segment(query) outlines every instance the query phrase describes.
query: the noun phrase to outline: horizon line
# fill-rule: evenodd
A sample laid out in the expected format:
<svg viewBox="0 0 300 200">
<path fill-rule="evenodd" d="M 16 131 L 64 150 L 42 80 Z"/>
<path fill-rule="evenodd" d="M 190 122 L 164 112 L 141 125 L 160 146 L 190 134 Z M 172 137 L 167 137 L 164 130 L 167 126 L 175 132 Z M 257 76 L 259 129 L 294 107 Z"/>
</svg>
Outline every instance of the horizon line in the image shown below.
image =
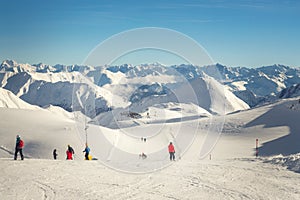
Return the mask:
<svg viewBox="0 0 300 200">
<path fill-rule="evenodd" d="M 279 66 L 283 66 L 293 68 L 300 68 L 300 66 L 292 65 L 288 65 L 279 63 L 267 64 L 263 64 L 259 66 L 241 66 L 243 65 L 234 66 L 223 64 L 220 62 L 216 62 L 212 64 L 202 65 L 203 66 L 196 65 L 189 63 L 165 64 L 157 61 L 146 63 L 140 63 L 136 64 L 130 63 L 126 63 L 114 65 L 95 65 L 97 66 L 90 65 L 86 65 L 82 63 L 80 64 L 67 64 L 61 63 L 51 64 L 47 64 L 43 62 L 31 63 L 25 62 L 20 62 L 13 59 L 4 59 L 3 61 L 2 59 L 1 65 L 6 61 L 10 61 L 14 62 L 18 64 L 29 64 L 27 65 L 35 66 L 41 64 L 51 66 L 61 65 L 66 66 L 87 66 L 98 67 L 111 66 L 115 66 L 130 65 L 134 67 L 138 66 L 147 65 L 158 65 L 158 64 L 162 66 L 169 67 L 174 66 L 189 65 L 202 67 L 214 65 L 220 65 L 226 67 L 239 68 L 237 67 L 246 68 L 259 68 L 264 67 Z"/>
</svg>

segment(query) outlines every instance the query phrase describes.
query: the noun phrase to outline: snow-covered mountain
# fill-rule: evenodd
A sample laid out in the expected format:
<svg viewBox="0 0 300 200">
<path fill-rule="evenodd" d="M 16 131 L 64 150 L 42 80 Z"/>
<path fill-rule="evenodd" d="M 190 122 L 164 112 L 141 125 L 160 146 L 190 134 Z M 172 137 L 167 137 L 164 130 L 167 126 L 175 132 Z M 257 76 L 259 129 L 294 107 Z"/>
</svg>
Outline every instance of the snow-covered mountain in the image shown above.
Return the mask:
<svg viewBox="0 0 300 200">
<path fill-rule="evenodd" d="M 23 100 L 33 105 L 44 106 L 52 105 L 59 106 L 69 111 L 80 111 L 91 117 L 116 108 L 127 108 L 133 111 L 143 112 L 149 107 L 162 103 L 174 102 L 181 103 L 192 103 L 201 107 L 212 113 L 226 113 L 249 108 L 265 102 L 272 101 L 276 99 L 299 96 L 296 84 L 300 84 L 300 69 L 280 65 L 276 65 L 257 68 L 235 67 L 229 67 L 218 64 L 209 66 L 197 66 L 184 64 L 171 66 L 167 66 L 157 63 L 134 66 L 129 64 L 117 66 L 85 66 L 75 65 L 67 66 L 58 64 L 54 66 L 46 65 L 41 63 L 36 65 L 24 64 L 19 64 L 14 61 L 5 60 L 0 66 L 0 86 L 12 92 Z M 193 100 L 189 98 L 180 98 L 192 96 L 187 94 L 191 89 L 194 93 Z M 221 87 L 220 83 L 224 84 L 226 88 Z M 213 90 L 211 88 L 222 88 Z"/>
<path fill-rule="evenodd" d="M 245 102 L 252 107 L 257 105 L 264 101 L 266 97 L 271 96 L 275 96 L 283 90 L 292 86 L 300 83 L 300 69 L 277 64 L 269 66 L 265 66 L 257 68 L 237 67 L 229 67 L 219 64 L 212 65 L 208 66 L 200 66 L 188 65 L 179 65 L 171 66 L 171 68 L 175 69 L 187 79 L 189 80 L 207 75 L 213 78 L 226 85 L 228 89 Z"/>
<path fill-rule="evenodd" d="M 81 102 L 93 101 L 97 108 L 100 108 L 96 112 L 105 111 L 109 109 L 109 101 L 111 101 L 112 95 L 110 92 L 102 88 L 96 86 L 92 81 L 76 70 L 82 69 L 80 67 L 70 70 L 69 67 L 62 67 L 58 69 L 57 65 L 53 67 L 40 64 L 35 66 L 32 66 L 28 64 L 18 64 L 13 61 L 4 61 L 0 67 L 0 86 L 3 88 L 12 92 L 17 96 L 28 103 L 42 107 L 50 105 L 59 106 L 69 111 L 76 111 L 89 112 L 90 115 L 95 115 L 95 111 L 88 110 L 90 109 Z"/>
<path fill-rule="evenodd" d="M 300 83 L 299 83 L 284 89 L 280 92 L 277 95 L 278 98 L 289 98 L 296 97 L 300 96 Z"/>
<path fill-rule="evenodd" d="M 210 70 L 210 66 L 203 67 L 202 71 L 227 85 L 234 94 L 243 100 L 251 106 L 255 106 L 261 102 L 267 96 L 274 96 L 282 90 L 284 89 L 300 83 L 300 69 L 277 64 L 273 65 L 256 68 L 236 67 L 227 67 L 216 63 L 215 67 L 220 71 L 221 75 L 216 76 L 215 73 Z"/>
<path fill-rule="evenodd" d="M 31 104 L 44 107 L 50 105 L 60 106 L 68 111 L 81 111 L 90 117 L 94 117 L 100 113 L 119 108 L 127 108 L 139 112 L 143 112 L 150 107 L 157 104 L 173 102 L 176 103 L 192 103 L 205 109 L 209 112 L 221 114 L 249 108 L 247 104 L 242 101 L 226 88 L 213 78 L 202 71 L 200 67 L 191 65 L 165 66 L 158 63 L 135 66 L 126 64 L 119 66 L 84 66 L 74 65 L 70 66 L 58 65 L 53 66 L 42 64 L 33 65 L 25 64 L 19 64 L 14 61 L 4 61 L 0 66 L 0 86 L 12 92 L 23 100 Z"/>
<path fill-rule="evenodd" d="M 167 94 L 168 87 L 172 89 L 176 88 L 185 81 L 191 81 L 194 79 L 210 76 L 222 83 L 234 94 L 252 107 L 266 101 L 266 96 L 269 101 L 271 96 L 276 96 L 283 90 L 296 84 L 300 83 L 300 69 L 289 67 L 282 65 L 276 65 L 257 68 L 235 67 L 228 67 L 218 64 L 211 66 L 176 65 L 172 66 L 165 66 L 158 63 L 152 64 L 145 64 L 137 66 L 126 64 L 119 66 L 88 66 L 70 65 L 72 66 L 57 65 L 53 66 L 42 64 L 31 65 L 27 64 L 19 64 L 14 61 L 4 61 L 0 66 L 0 79 L 2 87 L 11 91 L 22 99 L 32 104 L 43 106 L 51 104 L 60 106 L 68 110 L 80 110 L 83 112 L 89 112 L 83 105 L 84 102 L 91 102 L 92 96 L 97 96 L 98 100 L 95 106 L 97 111 L 93 115 L 109 110 L 113 107 L 125 107 L 133 103 L 154 97 L 162 97 Z M 94 88 L 89 90 L 90 94 L 83 94 L 75 100 L 76 108 L 72 107 L 71 99 L 75 96 L 70 92 L 73 87 Z M 158 93 L 153 91 L 153 87 L 162 87 Z M 59 91 L 64 91 L 54 97 L 52 93 L 59 93 Z M 43 93 L 43 91 L 49 90 L 49 92 Z M 40 99 L 41 95 L 45 97 Z M 242 108 L 232 109 L 237 110 Z M 61 98 L 62 93 L 64 97 Z"/>
</svg>

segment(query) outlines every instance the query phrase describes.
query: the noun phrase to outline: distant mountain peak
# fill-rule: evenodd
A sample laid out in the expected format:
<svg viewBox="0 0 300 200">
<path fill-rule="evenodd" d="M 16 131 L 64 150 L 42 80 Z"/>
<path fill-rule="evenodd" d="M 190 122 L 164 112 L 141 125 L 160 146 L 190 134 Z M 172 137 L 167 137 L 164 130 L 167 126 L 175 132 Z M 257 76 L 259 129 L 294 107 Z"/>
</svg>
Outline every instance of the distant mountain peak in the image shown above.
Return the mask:
<svg viewBox="0 0 300 200">
<path fill-rule="evenodd" d="M 5 60 L 1 63 L 1 67 L 4 66 L 8 67 L 12 67 L 17 66 L 18 63 L 16 61 L 12 60 Z"/>
</svg>

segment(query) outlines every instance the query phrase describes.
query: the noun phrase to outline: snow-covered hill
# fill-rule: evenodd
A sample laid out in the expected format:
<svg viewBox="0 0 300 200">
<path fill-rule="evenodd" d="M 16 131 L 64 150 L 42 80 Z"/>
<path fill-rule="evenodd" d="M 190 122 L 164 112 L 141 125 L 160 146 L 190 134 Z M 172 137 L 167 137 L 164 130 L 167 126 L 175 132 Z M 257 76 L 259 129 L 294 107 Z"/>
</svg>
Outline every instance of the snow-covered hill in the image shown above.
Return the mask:
<svg viewBox="0 0 300 200">
<path fill-rule="evenodd" d="M 0 88 L 0 107 L 3 108 L 13 108 L 24 109 L 33 110 L 37 110 L 41 109 L 37 106 L 34 106 L 22 100 L 15 95 L 11 92 L 2 88 Z"/>
<path fill-rule="evenodd" d="M 195 112 L 197 106 L 193 104 L 187 105 L 182 105 L 174 103 L 162 104 L 149 108 L 150 116 L 148 123 L 141 123 L 140 127 L 130 127 L 140 135 L 137 139 L 127 134 L 128 128 L 123 129 L 123 132 L 89 124 L 88 137 L 91 149 L 91 153 L 94 157 L 103 153 L 112 160 L 83 161 L 84 156 L 82 152 L 85 142 L 78 133 L 85 131 L 71 121 L 65 120 L 63 116 L 41 110 L 32 110 L 0 108 L 0 199 L 7 199 L 146 199 L 274 199 L 283 197 L 289 199 L 300 199 L 299 182 L 300 175 L 291 171 L 299 172 L 299 154 L 283 156 L 268 154 L 273 152 L 286 154 L 287 146 L 290 153 L 299 150 L 299 124 L 297 120 L 300 116 L 300 105 L 297 98 L 293 99 L 281 100 L 277 103 L 249 110 L 234 113 L 227 115 L 223 134 L 208 156 L 201 160 L 198 156 L 205 137 L 207 137 L 206 126 L 209 122 L 210 114 L 198 107 L 199 112 Z M 169 162 L 167 145 L 172 137 L 167 132 L 175 132 L 178 128 L 182 129 L 186 137 L 196 132 L 195 139 L 189 148 L 184 152 L 176 145 L 176 162 Z M 137 170 L 142 171 L 155 164 L 159 166 L 163 163 L 169 167 L 150 173 L 133 174 L 116 171 L 109 167 L 102 165 L 117 161 L 111 159 L 119 154 L 124 156 L 119 158 L 119 164 Z M 25 161 L 12 161 L 16 134 L 20 134 L 25 142 L 24 152 L 25 156 Z M 137 152 L 143 148 L 148 155 L 148 159 L 139 159 L 138 153 L 130 154 L 125 157 L 118 149 Z M 65 151 L 69 143 L 75 150 L 75 161 L 65 161 Z M 113 149 L 100 145 L 104 140 L 98 140 L 93 135 L 104 135 L 115 145 Z M 259 139 L 259 158 L 255 159 L 255 139 Z M 58 151 L 58 160 L 52 160 L 52 152 L 55 147 Z M 200 113 L 206 113 L 207 117 L 193 118 Z M 154 151 L 160 148 L 163 156 L 158 156 Z M 150 122 L 155 113 L 157 118 L 154 124 Z M 147 142 L 140 141 L 140 137 L 147 137 Z M 199 121 L 200 126 L 195 126 L 194 121 Z M 148 136 L 156 132 L 159 127 L 159 134 Z M 273 155 L 270 157 L 261 157 L 261 155 Z M 175 120 L 183 116 L 185 120 Z M 164 119 L 171 121 L 160 121 L 159 118 Z"/>
<path fill-rule="evenodd" d="M 6 109 L 10 110 L 11 109 L 16 110 L 21 109 L 19 110 L 23 110 L 26 112 L 31 112 L 40 111 L 43 113 L 48 113 L 50 116 L 51 114 L 56 116 L 60 119 L 64 121 L 73 121 L 75 116 L 75 113 L 71 113 L 58 106 L 54 106 L 50 105 L 43 108 L 38 106 L 32 105 L 24 101 L 15 95 L 11 92 L 2 88 L 0 88 L 0 108 L 4 110 Z M 4 115 L 1 117 L 5 117 Z"/>
<path fill-rule="evenodd" d="M 204 118 L 212 116 L 208 111 L 202 108 L 197 105 L 190 103 L 191 104 L 170 102 L 168 103 L 153 104 L 152 106 L 148 107 L 146 111 L 139 113 L 133 112 L 126 109 L 118 109 L 114 110 L 104 113 L 99 114 L 96 118 L 93 119 L 92 123 L 96 124 L 110 128 L 115 129 L 125 128 L 139 126 L 147 124 L 156 124 L 176 122 L 182 122 L 187 120 Z"/>
</svg>

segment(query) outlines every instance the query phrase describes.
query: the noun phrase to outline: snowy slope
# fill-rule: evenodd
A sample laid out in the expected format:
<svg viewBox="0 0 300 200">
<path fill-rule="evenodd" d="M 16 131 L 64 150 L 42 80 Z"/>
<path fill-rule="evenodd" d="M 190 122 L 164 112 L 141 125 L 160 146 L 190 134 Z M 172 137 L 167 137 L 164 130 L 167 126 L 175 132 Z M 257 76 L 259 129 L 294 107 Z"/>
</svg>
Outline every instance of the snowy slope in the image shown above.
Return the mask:
<svg viewBox="0 0 300 200">
<path fill-rule="evenodd" d="M 72 113 L 68 112 L 60 107 L 50 105 L 43 108 L 29 104 L 21 99 L 19 98 L 11 92 L 7 90 L 0 88 L 0 108 L 7 109 L 16 109 L 32 111 L 40 111 L 43 113 L 45 112 L 50 114 L 51 115 L 56 115 L 59 119 L 64 120 L 70 120 L 70 121 L 74 120 L 74 113 Z"/>
<path fill-rule="evenodd" d="M 30 104 L 22 100 L 15 95 L 11 92 L 2 88 L 0 88 L 0 107 L 5 108 L 12 108 L 25 109 L 34 110 L 38 110 L 41 109 L 37 106 L 30 105 Z"/>
<path fill-rule="evenodd" d="M 298 154 L 286 156 L 274 156 L 265 158 L 255 159 L 255 139 L 258 137 L 261 155 L 268 146 L 275 152 L 282 152 L 286 150 L 286 144 L 295 150 L 300 146 L 293 141 L 299 141 L 299 122 L 294 118 L 299 117 L 300 109 L 297 99 L 281 100 L 275 104 L 227 115 L 223 134 L 210 155 L 203 160 L 198 159 L 197 155 L 206 135 L 205 127 L 209 122 L 209 118 L 205 117 L 196 120 L 192 118 L 184 121 L 156 122 L 126 129 L 114 130 L 95 126 L 90 124 L 88 129 L 91 146 L 91 154 L 95 157 L 97 151 L 106 152 L 111 152 L 109 164 L 118 153 L 118 148 L 138 153 L 143 147 L 148 156 L 145 160 L 139 159 L 135 153 L 132 157 L 123 157 L 120 163 L 126 166 L 131 164 L 125 159 L 135 160 L 137 170 L 155 163 L 160 164 L 165 159 L 168 167 L 151 173 L 134 174 L 117 171 L 103 165 L 102 161 L 83 161 L 83 152 L 84 142 L 76 132 L 83 131 L 80 126 L 73 123 L 48 112 L 38 110 L 34 111 L 4 108 L 0 109 L 0 184 L 0 198 L 4 199 L 137 199 L 263 199 L 300 199 L 299 180 L 300 174 L 289 171 L 285 168 L 297 171 L 299 160 Z M 183 153 L 177 145 L 176 157 L 183 156 L 175 162 L 168 161 L 167 143 L 171 140 L 171 135 L 156 134 L 158 129 L 162 133 L 172 131 L 175 135 L 177 129 L 182 129 L 187 136 L 196 130 L 196 137 L 192 145 L 187 151 Z M 151 119 L 156 111 L 157 117 L 172 119 L 178 117 L 182 107 L 184 116 L 193 116 L 195 111 L 195 105 L 163 104 L 150 109 Z M 12 161 L 12 155 L 8 152 L 13 152 L 15 136 L 18 132 L 25 141 L 24 153 L 26 157 L 24 161 Z M 100 145 L 102 140 L 96 140 L 96 134 L 103 134 L 112 142 L 116 142 L 116 149 L 112 151 Z M 67 143 L 75 148 L 75 161 L 64 160 Z M 58 148 L 59 160 L 50 160 L 53 148 Z M 152 152 L 162 147 L 162 157 Z M 285 145 L 274 145 L 282 138 Z M 141 142 L 139 137 L 147 137 L 147 142 Z M 195 121 L 200 121 L 200 127 L 195 126 Z M 279 114 L 287 120 L 278 119 Z M 114 140 L 118 135 L 119 141 Z M 161 114 L 158 110 L 165 110 Z M 294 104 L 293 110 L 289 107 Z"/>
<path fill-rule="evenodd" d="M 139 175 L 116 172 L 101 165 L 94 161 L 89 162 L 79 161 L 72 162 L 64 161 L 42 160 L 26 160 L 23 162 L 14 162 L 4 159 L 0 159 L 0 179 L 1 183 L 6 183 L 0 185 L 0 199 L 53 199 L 57 200 L 86 199 L 102 199 L 107 200 L 140 199 L 159 200 L 178 199 L 184 200 L 199 199 L 210 199 L 214 200 L 225 199 L 283 199 L 296 200 L 300 198 L 299 192 L 299 181 L 300 175 L 286 170 L 282 167 L 254 161 L 250 159 L 246 160 L 202 161 L 187 162 L 183 161 L 174 163 L 172 166 L 164 170 L 151 174 L 143 174 Z"/>
<path fill-rule="evenodd" d="M 153 106 L 147 107 L 146 111 L 138 114 L 139 116 L 136 118 L 130 116 L 130 113 L 134 113 L 126 109 L 118 109 L 104 113 L 102 113 L 93 119 L 93 123 L 110 128 L 115 129 L 125 128 L 129 127 L 133 127 L 148 124 L 155 124 L 167 122 L 185 121 L 187 119 L 195 119 L 203 117 L 209 117 L 212 115 L 208 111 L 194 104 L 176 103 L 171 102 L 169 103 L 154 104 Z"/>
<path fill-rule="evenodd" d="M 74 119 L 75 117 L 75 113 L 72 113 L 67 111 L 60 107 L 56 106 L 49 105 L 49 106 L 44 107 L 44 109 L 50 111 L 52 113 L 56 114 L 56 115 L 64 117 L 68 119 Z"/>
<path fill-rule="evenodd" d="M 204 78 L 196 78 L 190 81 L 190 85 L 195 93 L 196 97 L 195 99 L 190 99 L 192 95 L 189 95 L 189 85 L 184 85 L 175 92 L 182 95 L 184 100 L 182 101 L 186 102 L 190 101 L 211 112 L 220 114 L 224 114 L 240 110 L 248 109 L 250 107 L 246 103 L 241 100 L 234 95 L 226 88 L 214 79 L 208 76 Z M 193 100 L 197 100 L 197 102 L 193 102 Z"/>
<path fill-rule="evenodd" d="M 0 146 L 9 151 L 8 152 L 0 149 L 0 156 L 10 157 L 12 156 L 9 152 L 14 152 L 15 138 L 17 134 L 21 135 L 25 143 L 24 153 L 26 157 L 43 158 L 51 158 L 53 149 L 57 148 L 61 156 L 60 158 L 63 159 L 65 150 L 67 144 L 73 144 L 77 149 L 82 145 L 76 135 L 74 121 L 67 117 L 61 114 L 57 114 L 57 112 L 53 112 L 43 109 L 30 110 L 28 109 L 18 109 L 0 108 Z"/>
<path fill-rule="evenodd" d="M 261 155 L 268 155 L 281 154 L 285 155 L 292 154 L 299 152 L 299 145 L 296 144 L 299 139 L 299 126 L 296 119 L 299 118 L 300 111 L 300 107 L 297 100 L 285 101 L 281 101 L 276 104 L 237 113 L 226 116 L 226 121 L 223 131 L 226 134 L 213 151 L 213 156 L 216 158 L 248 157 L 254 155 L 253 142 L 257 137 L 260 138 L 260 151 Z M 201 145 L 205 136 L 207 124 L 212 123 L 209 113 L 199 107 L 199 112 L 195 112 L 196 105 L 165 104 L 149 108 L 150 118 L 147 118 L 147 113 L 144 113 L 141 119 L 126 118 L 119 124 L 129 122 L 138 123 L 138 126 L 118 129 L 113 130 L 89 124 L 88 132 L 94 152 L 107 158 L 110 150 L 105 150 L 105 146 L 101 145 L 101 141 L 107 140 L 105 144 L 112 143 L 119 144 L 123 152 L 134 152 L 133 157 L 143 149 L 152 152 L 157 150 L 162 153 L 155 156 L 161 156 L 162 161 L 166 158 L 160 150 L 165 148 L 169 141 L 174 139 L 177 135 L 181 137 L 188 133 L 187 138 L 198 133 L 200 138 L 199 143 L 194 145 Z M 76 124 L 64 116 L 42 111 L 13 110 L 4 108 L 1 111 L 1 145 L 13 150 L 14 138 L 15 134 L 20 132 L 28 140 L 36 141 L 38 145 L 43 144 L 47 144 L 47 148 L 43 148 L 46 154 L 28 149 L 28 153 L 31 157 L 46 158 L 51 157 L 51 148 L 55 146 L 63 152 L 64 146 L 70 141 L 74 141 L 77 146 L 84 143 L 85 135 L 84 127 L 85 119 L 88 123 L 90 119 L 79 118 Z M 188 158 L 189 153 L 184 153 L 185 144 L 183 138 L 176 138 L 177 144 L 182 150 L 177 152 L 179 156 L 181 154 Z M 223 150 L 225 144 L 239 144 L 235 148 Z M 140 143 L 140 137 L 147 137 L 149 140 L 146 144 Z M 57 144 L 57 137 L 64 138 Z M 118 151 L 116 151 L 114 156 L 118 157 Z M 236 143 L 237 140 L 245 141 L 240 143 Z M 19 124 L 15 127 L 13 124 Z M 39 137 L 42 133 L 43 137 Z"/>
<path fill-rule="evenodd" d="M 252 151 L 253 156 L 255 152 L 255 140 L 259 138 L 259 154 L 263 156 L 286 155 L 296 154 L 300 152 L 300 148 L 298 144 L 300 137 L 300 127 L 297 119 L 300 117 L 300 104 L 297 98 L 289 99 L 281 100 L 275 103 L 242 112 L 231 114 L 226 117 L 226 121 L 223 128 L 223 132 L 229 140 L 226 141 L 228 149 L 232 146 L 237 145 L 235 139 L 237 135 L 243 137 L 245 141 L 244 145 L 238 145 L 239 148 L 233 148 L 228 151 L 230 151 L 237 156 L 241 156 L 240 153 L 241 149 L 248 149 L 249 155 Z M 214 150 L 218 152 L 218 147 Z M 246 152 L 242 151 L 242 155 Z M 247 140 L 248 144 L 246 144 Z"/>
</svg>

